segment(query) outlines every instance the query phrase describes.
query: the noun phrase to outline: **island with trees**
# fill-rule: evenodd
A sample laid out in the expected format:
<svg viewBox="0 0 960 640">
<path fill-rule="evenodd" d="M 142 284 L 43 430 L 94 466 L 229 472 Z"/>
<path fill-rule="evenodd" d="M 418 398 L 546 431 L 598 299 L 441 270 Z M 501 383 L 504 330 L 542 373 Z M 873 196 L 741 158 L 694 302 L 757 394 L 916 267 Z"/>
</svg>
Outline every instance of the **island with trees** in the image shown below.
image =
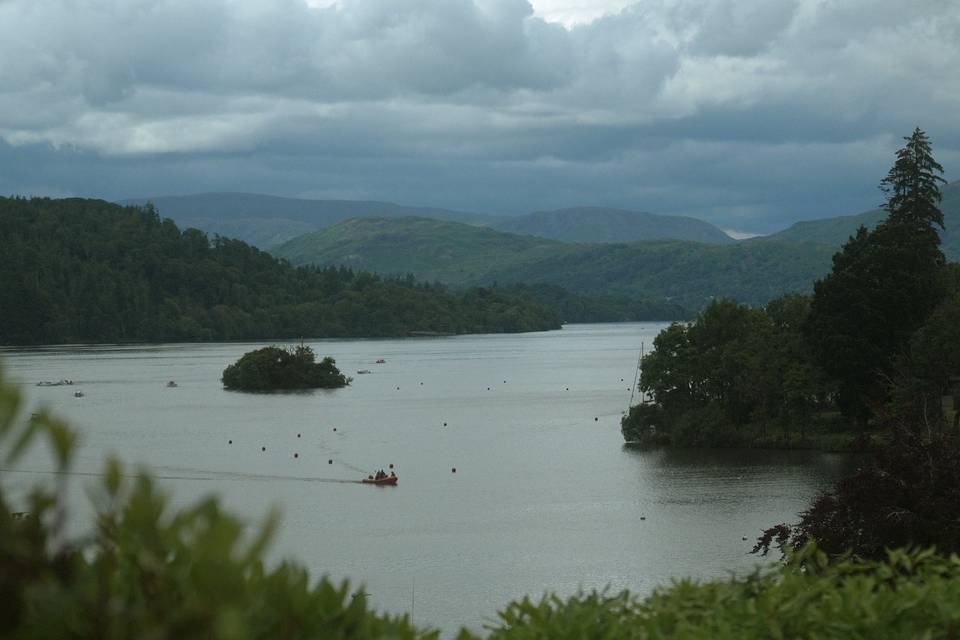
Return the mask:
<svg viewBox="0 0 960 640">
<path fill-rule="evenodd" d="M 317 362 L 314 351 L 308 346 L 300 345 L 291 349 L 269 346 L 246 353 L 235 363 L 227 367 L 222 374 L 222 383 L 226 389 L 253 392 L 298 390 L 323 388 L 330 389 L 345 387 L 352 381 L 340 372 L 333 358 L 328 356 Z"/>
</svg>

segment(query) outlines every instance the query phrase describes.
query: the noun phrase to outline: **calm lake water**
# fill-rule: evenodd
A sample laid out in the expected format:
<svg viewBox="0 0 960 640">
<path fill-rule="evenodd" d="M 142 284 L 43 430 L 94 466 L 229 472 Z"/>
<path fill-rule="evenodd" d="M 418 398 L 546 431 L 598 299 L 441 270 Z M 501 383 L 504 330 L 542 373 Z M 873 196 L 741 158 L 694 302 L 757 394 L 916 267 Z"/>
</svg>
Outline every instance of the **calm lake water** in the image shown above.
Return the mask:
<svg viewBox="0 0 960 640">
<path fill-rule="evenodd" d="M 607 586 L 645 593 L 678 577 L 706 578 L 747 571 L 762 560 L 747 554 L 761 528 L 794 518 L 814 494 L 851 469 L 853 460 L 845 456 L 807 452 L 637 450 L 623 447 L 618 421 L 628 405 L 641 341 L 649 347 L 662 324 L 630 323 L 607 325 L 571 325 L 554 332 L 394 340 L 338 340 L 309 342 L 319 355 L 331 355 L 355 381 L 346 389 L 281 395 L 254 395 L 223 391 L 218 379 L 224 367 L 258 344 L 205 344 L 0 350 L 8 375 L 21 383 L 31 403 L 50 406 L 82 429 L 83 442 L 74 477 L 75 530 L 89 526 L 84 489 L 95 481 L 107 452 L 148 466 L 181 505 L 215 492 L 229 508 L 255 523 L 275 504 L 284 516 L 271 558 L 292 557 L 316 573 L 363 584 L 375 609 L 414 613 L 414 622 L 453 632 L 462 624 L 479 630 L 511 599 L 552 590 L 564 595 Z M 37 451 L 5 478 L 17 488 L 50 479 L 50 463 Z M 345 482 L 394 463 L 401 481 L 394 489 Z M 74 379 L 75 386 L 43 388 L 36 381 Z"/>
</svg>

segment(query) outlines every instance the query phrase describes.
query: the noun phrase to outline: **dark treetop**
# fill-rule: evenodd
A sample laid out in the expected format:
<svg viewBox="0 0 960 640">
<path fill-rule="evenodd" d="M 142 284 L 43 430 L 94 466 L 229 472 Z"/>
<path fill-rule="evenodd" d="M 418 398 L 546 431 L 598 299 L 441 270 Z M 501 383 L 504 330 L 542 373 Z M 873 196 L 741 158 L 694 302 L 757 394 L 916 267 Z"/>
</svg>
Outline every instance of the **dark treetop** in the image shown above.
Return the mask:
<svg viewBox="0 0 960 640">
<path fill-rule="evenodd" d="M 339 388 L 348 385 L 350 380 L 339 371 L 333 358 L 325 357 L 319 363 L 315 361 L 315 354 L 311 348 L 302 345 L 291 349 L 269 346 L 246 353 L 234 364 L 227 367 L 223 372 L 222 381 L 227 389 L 246 391 L 263 391 L 326 388 Z"/>
</svg>

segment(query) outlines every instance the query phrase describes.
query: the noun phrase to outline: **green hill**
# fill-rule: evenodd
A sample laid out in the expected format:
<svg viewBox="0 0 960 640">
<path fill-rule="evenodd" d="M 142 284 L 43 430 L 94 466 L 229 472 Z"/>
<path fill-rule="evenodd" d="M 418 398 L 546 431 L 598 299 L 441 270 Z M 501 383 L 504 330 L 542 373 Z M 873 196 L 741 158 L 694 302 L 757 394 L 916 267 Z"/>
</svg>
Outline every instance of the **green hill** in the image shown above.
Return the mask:
<svg viewBox="0 0 960 640">
<path fill-rule="evenodd" d="M 489 223 L 493 228 L 510 233 L 535 236 L 568 242 L 615 243 L 671 239 L 720 244 L 732 244 L 734 240 L 717 227 L 701 220 L 682 216 L 670 216 L 606 208 L 582 207 L 532 213 L 527 215 L 499 219 Z"/>
<path fill-rule="evenodd" d="M 556 255 L 579 251 L 577 246 L 540 238 L 504 233 L 489 228 L 423 218 L 357 218 L 290 240 L 272 252 L 294 264 L 341 265 L 382 273 L 399 274 L 413 274 L 417 279 L 457 284 L 484 280 L 497 264 L 528 264 Z"/>
<path fill-rule="evenodd" d="M 193 227 L 209 233 L 239 239 L 264 249 L 277 246 L 292 238 L 351 218 L 366 217 L 397 217 L 420 216 L 443 220 L 454 220 L 471 224 L 484 224 L 497 220 L 496 216 L 428 207 L 414 207 L 376 201 L 330 200 L 299 199 L 247 193 L 205 193 L 185 196 L 163 196 L 125 200 L 121 204 L 141 205 L 152 202 L 164 217 L 169 217 L 182 227 Z"/>
<path fill-rule="evenodd" d="M 797 243 L 808 242 L 822 244 L 838 248 L 863 224 L 871 229 L 887 216 L 880 208 L 855 215 L 829 218 L 800 222 L 783 231 L 761 238 L 752 239 L 746 242 L 753 243 L 769 241 L 784 243 Z M 960 260 L 960 181 L 955 181 L 943 186 L 943 197 L 940 206 L 945 218 L 945 229 L 940 232 L 944 254 L 950 260 L 955 261 Z"/>
<path fill-rule="evenodd" d="M 676 241 L 622 244 L 568 244 L 527 236 L 519 236 L 461 224 L 423 219 L 367 219 L 342 222 L 332 227 L 297 238 L 276 249 L 276 253 L 296 264 L 347 265 L 387 274 L 413 273 L 416 277 L 461 286 L 519 283 L 557 285 L 578 293 L 667 301 L 697 310 L 713 297 L 729 297 L 755 305 L 786 292 L 810 290 L 813 281 L 828 271 L 833 248 L 811 244 L 765 243 L 717 245 Z"/>
<path fill-rule="evenodd" d="M 281 338 L 405 336 L 415 332 L 460 333 L 541 330 L 560 327 L 558 317 L 549 309 L 531 300 L 484 288 L 451 293 L 438 286 L 417 284 L 413 279 L 394 280 L 344 269 L 295 268 L 243 242 L 219 237 L 212 242 L 198 229 L 180 230 L 170 219 L 161 219 L 151 207 L 122 206 L 98 200 L 0 197 L 0 344 L 91 342 L 233 340 Z"/>
</svg>

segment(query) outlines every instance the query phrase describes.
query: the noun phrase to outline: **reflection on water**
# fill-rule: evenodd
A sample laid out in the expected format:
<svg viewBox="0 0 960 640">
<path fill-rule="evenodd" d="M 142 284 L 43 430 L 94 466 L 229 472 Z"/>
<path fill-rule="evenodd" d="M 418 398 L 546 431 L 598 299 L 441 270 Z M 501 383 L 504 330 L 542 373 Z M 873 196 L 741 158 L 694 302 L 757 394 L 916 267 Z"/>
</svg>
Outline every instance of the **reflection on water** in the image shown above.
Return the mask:
<svg viewBox="0 0 960 640">
<path fill-rule="evenodd" d="M 623 446 L 618 421 L 627 406 L 641 340 L 649 344 L 663 325 L 634 323 L 614 325 L 572 325 L 555 332 L 397 340 L 335 340 L 310 342 L 318 355 L 332 355 L 354 382 L 344 390 L 255 395 L 222 391 L 218 380 L 223 368 L 257 345 L 231 344 L 65 347 L 0 351 L 9 373 L 22 382 L 31 402 L 51 406 L 83 428 L 84 445 L 77 466 L 75 529 L 85 527 L 89 511 L 83 489 L 93 483 L 109 451 L 150 468 L 183 504 L 211 492 L 221 495 L 229 508 L 256 522 L 276 503 L 285 515 L 273 554 L 298 559 L 314 572 L 363 582 L 376 608 L 408 612 L 415 587 L 415 621 L 453 631 L 462 623 L 477 629 L 511 598 L 553 590 L 563 594 L 610 585 L 643 593 L 678 576 L 711 577 L 749 569 L 759 560 L 747 553 L 761 528 L 792 519 L 813 497 L 856 462 L 843 455 L 745 450 L 640 450 Z M 50 463 L 37 451 L 8 479 L 20 487 L 49 477 Z M 394 462 L 401 482 L 394 488 L 370 487 L 356 482 L 366 474 Z M 42 388 L 35 381 L 72 378 L 74 387 Z"/>
</svg>

